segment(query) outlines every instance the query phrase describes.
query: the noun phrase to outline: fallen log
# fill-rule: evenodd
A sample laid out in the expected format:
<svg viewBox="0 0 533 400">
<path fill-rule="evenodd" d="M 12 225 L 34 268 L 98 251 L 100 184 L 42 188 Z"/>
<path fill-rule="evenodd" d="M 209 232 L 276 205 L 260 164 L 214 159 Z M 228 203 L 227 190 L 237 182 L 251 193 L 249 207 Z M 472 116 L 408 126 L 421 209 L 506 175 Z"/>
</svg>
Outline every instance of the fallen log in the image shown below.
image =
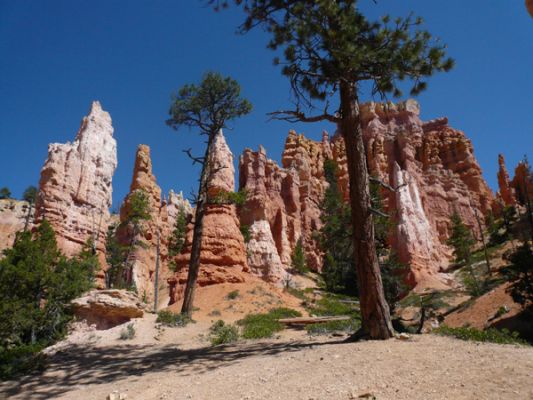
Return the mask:
<svg viewBox="0 0 533 400">
<path fill-rule="evenodd" d="M 346 321 L 352 318 L 349 316 L 321 316 L 319 317 L 302 317 L 290 318 L 278 319 L 278 322 L 288 325 L 307 325 L 312 324 L 329 322 L 336 321 Z"/>
</svg>

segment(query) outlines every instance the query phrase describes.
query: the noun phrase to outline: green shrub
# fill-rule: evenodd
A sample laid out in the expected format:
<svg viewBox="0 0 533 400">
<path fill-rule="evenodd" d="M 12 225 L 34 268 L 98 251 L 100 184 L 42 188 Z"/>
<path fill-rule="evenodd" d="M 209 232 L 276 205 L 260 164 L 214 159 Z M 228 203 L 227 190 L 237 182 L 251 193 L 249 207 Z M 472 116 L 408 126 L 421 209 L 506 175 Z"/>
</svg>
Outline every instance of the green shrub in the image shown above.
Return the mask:
<svg viewBox="0 0 533 400">
<path fill-rule="evenodd" d="M 221 320 L 217 320 L 210 328 L 210 334 L 209 336 L 211 343 L 213 346 L 232 343 L 237 341 L 239 337 L 238 329 L 235 325 L 231 324 L 226 324 Z"/>
<path fill-rule="evenodd" d="M 453 328 L 443 325 L 432 332 L 445 336 L 451 336 L 461 340 L 475 341 L 480 342 L 488 342 L 502 344 L 512 344 L 527 345 L 527 342 L 519 338 L 519 333 L 517 332 L 510 333 L 507 329 L 499 330 L 492 328 L 485 330 L 480 330 L 468 327 Z"/>
<path fill-rule="evenodd" d="M 342 300 L 355 301 L 354 298 L 345 299 L 333 294 L 325 294 L 322 298 L 315 303 L 307 307 L 308 312 L 312 315 L 317 316 L 349 316 L 351 319 L 344 321 L 333 321 L 306 326 L 306 331 L 310 334 L 317 335 L 340 331 L 349 332 L 353 332 L 360 328 L 360 313 L 357 307 L 354 307 L 355 303 L 347 303 L 340 301 Z"/>
<path fill-rule="evenodd" d="M 133 323 L 129 323 L 123 330 L 122 328 L 119 338 L 121 340 L 130 340 L 134 338 L 136 333 L 136 331 Z"/>
<path fill-rule="evenodd" d="M 236 290 L 229 292 L 226 297 L 226 299 L 231 300 L 233 300 L 239 297 L 240 295 L 240 294 L 239 290 Z"/>
<path fill-rule="evenodd" d="M 193 322 L 191 318 L 185 314 L 177 314 L 167 310 L 163 310 L 158 312 L 158 316 L 155 323 L 160 323 L 165 326 L 174 327 L 184 327 L 189 323 Z"/>
<path fill-rule="evenodd" d="M 41 353 L 40 352 L 44 346 L 40 344 L 36 345 L 22 345 L 7 349 L 0 346 L 0 380 L 6 380 L 11 379 L 19 375 L 26 374 L 33 371 L 42 370 L 45 368 L 46 356 Z"/>
<path fill-rule="evenodd" d="M 274 308 L 267 313 L 259 314 L 249 314 L 243 319 L 237 322 L 242 328 L 242 336 L 246 339 L 255 339 L 272 337 L 274 333 L 283 330 L 283 325 L 277 321 L 283 318 L 301 317 L 301 313 L 295 310 L 284 308 Z"/>
</svg>

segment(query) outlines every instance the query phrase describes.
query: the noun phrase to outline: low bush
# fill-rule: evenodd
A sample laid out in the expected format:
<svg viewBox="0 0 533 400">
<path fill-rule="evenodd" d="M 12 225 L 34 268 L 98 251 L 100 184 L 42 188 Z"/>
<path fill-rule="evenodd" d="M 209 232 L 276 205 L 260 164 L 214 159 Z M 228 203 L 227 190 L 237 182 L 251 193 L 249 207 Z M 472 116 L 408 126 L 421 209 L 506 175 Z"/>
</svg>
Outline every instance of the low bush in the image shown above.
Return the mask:
<svg viewBox="0 0 533 400">
<path fill-rule="evenodd" d="M 274 333 L 283 330 L 283 325 L 277 321 L 283 318 L 301 317 L 301 313 L 295 310 L 284 308 L 274 308 L 267 313 L 259 314 L 249 314 L 243 319 L 237 322 L 242 328 L 242 336 L 246 339 L 255 339 L 272 337 Z"/>
<path fill-rule="evenodd" d="M 450 336 L 462 340 L 482 342 L 488 342 L 502 344 L 512 344 L 527 345 L 527 342 L 519 338 L 518 332 L 510 333 L 507 329 L 499 330 L 492 328 L 485 330 L 480 330 L 469 327 L 453 328 L 443 325 L 432 332 L 445 336 Z"/>
<path fill-rule="evenodd" d="M 184 327 L 189 323 L 193 322 L 191 318 L 185 314 L 177 314 L 166 310 L 158 312 L 158 316 L 156 320 L 157 323 L 160 323 L 165 326 L 174 327 Z"/>
<path fill-rule="evenodd" d="M 22 345 L 9 349 L 7 349 L 0 347 L 0 380 L 8 380 L 20 375 L 27 374 L 31 372 L 44 370 L 46 361 L 46 356 L 39 352 L 43 349 L 43 345 Z"/>
<path fill-rule="evenodd" d="M 119 339 L 122 340 L 130 340 L 134 338 L 136 333 L 135 328 L 133 323 L 129 323 L 123 330 L 122 328 Z"/>
<path fill-rule="evenodd" d="M 231 324 L 226 324 L 221 320 L 217 320 L 210 328 L 210 332 L 209 336 L 211 343 L 213 346 L 232 343 L 237 341 L 239 337 L 238 329 L 235 325 Z"/>
<path fill-rule="evenodd" d="M 307 307 L 308 312 L 312 315 L 317 316 L 349 316 L 350 320 L 340 321 L 332 321 L 323 323 L 307 325 L 305 329 L 310 335 L 319 335 L 328 334 L 334 332 L 356 332 L 360 327 L 360 313 L 356 304 L 354 298 L 340 298 L 338 295 L 327 294 L 315 303 Z M 345 300 L 351 302 L 344 302 L 340 300 Z"/>
<path fill-rule="evenodd" d="M 226 299 L 231 300 L 233 300 L 239 297 L 240 295 L 240 294 L 239 290 L 235 290 L 230 292 L 226 295 Z"/>
</svg>

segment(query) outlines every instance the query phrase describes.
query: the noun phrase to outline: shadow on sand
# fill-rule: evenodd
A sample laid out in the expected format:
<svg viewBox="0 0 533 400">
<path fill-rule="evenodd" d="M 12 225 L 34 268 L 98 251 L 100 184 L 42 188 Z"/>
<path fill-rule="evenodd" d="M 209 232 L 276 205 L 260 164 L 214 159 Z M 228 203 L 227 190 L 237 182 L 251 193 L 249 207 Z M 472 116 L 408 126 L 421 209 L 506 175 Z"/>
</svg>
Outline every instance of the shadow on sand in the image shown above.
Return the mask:
<svg viewBox="0 0 533 400">
<path fill-rule="evenodd" d="M 75 389 L 79 389 L 85 385 L 107 383 L 129 377 L 159 372 L 170 371 L 183 376 L 196 375 L 230 365 L 248 357 L 271 355 L 302 350 L 309 347 L 342 343 L 341 341 L 314 343 L 298 342 L 294 343 L 243 343 L 233 346 L 221 346 L 187 350 L 181 350 L 174 345 L 156 346 L 127 345 L 108 347 L 72 346 L 48 358 L 47 370 L 40 374 L 35 374 L 23 377 L 16 381 L 6 382 L 0 385 L 0 398 L 15 396 L 24 393 L 34 399 L 50 399 Z"/>
</svg>

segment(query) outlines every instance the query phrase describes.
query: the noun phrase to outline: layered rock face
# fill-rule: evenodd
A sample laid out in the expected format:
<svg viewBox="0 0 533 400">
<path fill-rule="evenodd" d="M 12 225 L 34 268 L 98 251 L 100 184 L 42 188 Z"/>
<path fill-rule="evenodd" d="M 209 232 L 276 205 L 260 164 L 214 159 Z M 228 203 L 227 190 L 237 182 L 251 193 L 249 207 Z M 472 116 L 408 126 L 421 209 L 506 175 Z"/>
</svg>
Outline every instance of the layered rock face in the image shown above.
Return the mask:
<svg viewBox="0 0 533 400">
<path fill-rule="evenodd" d="M 286 141 L 282 159 L 283 168 L 267 157 L 263 146 L 256 153 L 247 148 L 239 159 L 240 188 L 247 191 L 247 201 L 240 213 L 241 223 L 250 227 L 251 239 L 247 246 L 248 250 L 248 263 L 252 271 L 272 282 L 280 282 L 285 276 L 290 267 L 292 252 L 298 240 L 302 241 L 309 267 L 316 270 L 320 268 L 321 260 L 321 253 L 312 235 L 321 226 L 319 206 L 327 186 L 324 178 L 323 161 L 332 155 L 327 134 L 325 134 L 322 142 L 315 142 L 291 131 Z"/>
<path fill-rule="evenodd" d="M 12 247 L 16 236 L 16 233 L 23 230 L 26 224 L 28 220 L 28 229 L 33 228 L 33 217 L 34 211 L 33 206 L 30 211 L 30 207 L 29 202 L 10 199 L 0 199 L 0 258 L 3 250 Z"/>
<path fill-rule="evenodd" d="M 497 175 L 499 189 L 498 196 L 502 200 L 505 205 L 512 205 L 516 204 L 515 191 L 511 186 L 510 177 L 505 164 L 505 160 L 503 155 L 499 153 L 498 159 L 499 169 Z"/>
<path fill-rule="evenodd" d="M 162 198 L 161 189 L 158 185 L 152 170 L 152 164 L 149 146 L 140 144 L 137 149 L 132 180 L 129 193 L 124 200 L 120 212 L 120 225 L 116 232 L 117 239 L 124 245 L 132 247 L 126 262 L 131 271 L 131 280 L 134 284 L 140 297 L 147 303 L 153 303 L 155 295 L 156 264 L 158 243 L 160 256 L 159 260 L 158 283 L 159 288 L 158 303 L 162 305 L 168 303 L 169 297 L 168 287 L 163 283 L 171 276 L 169 268 L 168 251 L 168 245 L 180 208 L 189 216 L 192 212 L 190 204 L 181 194 L 177 195 L 171 191 L 167 199 Z M 140 221 L 137 232 L 134 226 L 129 220 L 133 197 L 141 192 L 147 197 L 149 219 Z"/>
<path fill-rule="evenodd" d="M 248 270 L 245 245 L 238 218 L 235 205 L 231 204 L 208 204 L 203 222 L 203 232 L 200 259 L 200 269 L 197 284 L 203 286 L 227 282 L 235 283 L 244 281 L 245 275 Z M 234 192 L 234 176 L 233 155 L 230 150 L 221 131 L 215 138 L 214 151 L 211 155 L 210 162 L 212 166 L 212 172 L 208 189 L 208 197 L 212 199 L 222 192 Z M 170 300 L 171 304 L 181 299 L 187 279 L 189 262 L 192 248 L 193 230 L 192 221 L 189 225 L 183 252 L 175 257 L 176 272 L 174 276 L 168 280 L 170 287 Z"/>
<path fill-rule="evenodd" d="M 445 278 L 439 273 L 446 269 L 451 253 L 445 243 L 450 233 L 450 217 L 455 209 L 466 224 L 474 230 L 478 230 L 477 215 L 481 220 L 491 207 L 493 195 L 482 176 L 480 168 L 473 154 L 472 144 L 462 132 L 450 127 L 446 118 L 424 122 L 420 120 L 418 103 L 412 100 L 397 104 L 383 104 L 369 103 L 361 106 L 362 123 L 370 174 L 388 184 L 400 188 L 395 192 L 383 191 L 386 209 L 393 217 L 396 225 L 391 242 L 401 261 L 410 265 L 409 284 L 423 288 L 442 286 Z M 252 226 L 258 221 L 267 221 L 271 235 L 265 233 L 266 225 L 262 223 L 254 228 L 254 235 L 264 238 L 261 246 L 254 242 L 254 260 L 249 260 L 250 267 L 264 272 L 263 260 L 270 258 L 277 260 L 276 255 L 266 254 L 272 249 L 270 235 L 274 241 L 277 254 L 285 270 L 290 266 L 290 255 L 298 239 L 302 238 L 309 266 L 319 271 L 321 265 L 321 255 L 313 238 L 313 232 L 320 229 L 320 206 L 327 184 L 324 179 L 323 164 L 325 158 L 332 158 L 339 164 L 338 183 L 345 199 L 349 199 L 348 179 L 344 141 L 340 135 L 335 135 L 329 144 L 326 134 L 321 142 L 315 142 L 290 132 L 282 158 L 283 168 L 267 158 L 263 147 L 256 152 L 246 149 L 240 159 L 240 187 L 248 191 L 249 199 L 241 214 L 241 223 Z M 260 248 L 266 253 L 261 257 L 256 257 Z"/>
<path fill-rule="evenodd" d="M 493 195 L 482 175 L 479 165 L 473 154 L 472 144 L 463 133 L 449 126 L 446 117 L 423 123 L 419 117 L 419 105 L 413 99 L 396 105 L 370 103 L 362 106 L 363 128 L 370 173 L 389 184 L 400 186 L 398 193 L 390 193 L 387 204 L 388 212 L 397 218 L 398 222 L 392 242 L 402 262 L 410 265 L 411 273 L 408 279 L 412 286 L 427 287 L 439 286 L 442 281 L 439 272 L 446 269 L 451 252 L 445 244 L 451 229 L 450 218 L 453 212 L 457 211 L 465 223 L 474 231 L 478 231 L 478 216 L 481 220 L 491 207 Z"/>
<path fill-rule="evenodd" d="M 109 211 L 112 201 L 112 178 L 117 165 L 116 142 L 113 136 L 113 129 L 110 115 L 102 109 L 99 102 L 93 102 L 88 116 L 84 117 L 74 142 L 63 144 L 54 143 L 49 145 L 47 158 L 41 172 L 38 198 L 36 204 L 36 222 L 46 218 L 51 224 L 56 234 L 59 247 L 66 256 L 75 256 L 89 239 L 93 240 L 100 257 L 101 264 L 105 266 L 105 237 L 108 226 Z M 100 273 L 98 277 L 102 281 L 104 273 Z"/>
</svg>

